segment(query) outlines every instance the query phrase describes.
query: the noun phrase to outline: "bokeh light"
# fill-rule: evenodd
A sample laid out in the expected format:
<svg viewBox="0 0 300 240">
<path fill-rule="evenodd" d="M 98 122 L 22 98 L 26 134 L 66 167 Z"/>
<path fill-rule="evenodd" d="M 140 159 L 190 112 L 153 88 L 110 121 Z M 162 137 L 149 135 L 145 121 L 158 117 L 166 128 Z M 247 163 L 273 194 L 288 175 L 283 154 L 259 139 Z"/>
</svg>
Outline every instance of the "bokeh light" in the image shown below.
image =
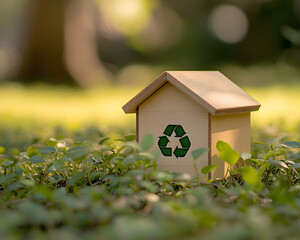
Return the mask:
<svg viewBox="0 0 300 240">
<path fill-rule="evenodd" d="M 247 17 L 243 11 L 239 8 L 233 5 L 225 4 L 220 5 L 213 9 L 209 17 L 209 26 L 216 37 L 222 41 L 231 44 L 237 43 L 241 41 L 246 37 L 248 30 L 248 21 Z"/>
<path fill-rule="evenodd" d="M 181 38 L 183 30 L 183 25 L 182 21 L 176 12 L 170 8 L 165 6 L 161 6 L 154 9 L 153 13 L 148 23 L 142 31 L 138 34 L 132 38 L 130 40 L 131 45 L 137 50 L 141 52 L 159 51 L 173 47 Z"/>
<path fill-rule="evenodd" d="M 148 22 L 150 18 L 151 12 L 154 6 L 156 1 L 148 0 L 109 0 L 111 1 L 103 0 L 98 0 L 99 5 L 102 13 L 104 17 L 108 19 L 114 26 L 122 32 L 127 35 L 134 35 L 143 29 Z"/>
</svg>

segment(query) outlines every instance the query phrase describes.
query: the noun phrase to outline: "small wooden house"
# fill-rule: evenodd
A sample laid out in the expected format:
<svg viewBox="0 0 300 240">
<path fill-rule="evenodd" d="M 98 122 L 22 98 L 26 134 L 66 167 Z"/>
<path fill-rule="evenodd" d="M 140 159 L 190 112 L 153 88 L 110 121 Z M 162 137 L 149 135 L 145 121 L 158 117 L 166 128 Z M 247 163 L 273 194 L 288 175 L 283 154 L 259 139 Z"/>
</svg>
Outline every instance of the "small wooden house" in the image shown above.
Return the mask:
<svg viewBox="0 0 300 240">
<path fill-rule="evenodd" d="M 219 164 L 212 174 L 213 177 L 223 177 L 227 168 L 226 163 L 217 157 L 219 153 L 216 147 L 217 140 L 222 140 L 228 142 L 236 150 L 240 152 L 250 152 L 250 112 L 258 110 L 260 105 L 257 101 L 250 96 L 239 87 L 218 71 L 167 71 L 162 74 L 143 90 L 122 107 L 125 113 L 136 113 L 136 129 L 137 141 L 148 134 L 152 134 L 156 140 L 154 148 L 159 149 L 161 153 L 157 163 L 159 169 L 167 170 L 171 172 L 181 172 L 195 175 L 195 171 L 191 152 L 196 149 L 201 148 L 207 148 L 210 150 L 197 159 L 198 170 L 207 165 Z"/>
</svg>

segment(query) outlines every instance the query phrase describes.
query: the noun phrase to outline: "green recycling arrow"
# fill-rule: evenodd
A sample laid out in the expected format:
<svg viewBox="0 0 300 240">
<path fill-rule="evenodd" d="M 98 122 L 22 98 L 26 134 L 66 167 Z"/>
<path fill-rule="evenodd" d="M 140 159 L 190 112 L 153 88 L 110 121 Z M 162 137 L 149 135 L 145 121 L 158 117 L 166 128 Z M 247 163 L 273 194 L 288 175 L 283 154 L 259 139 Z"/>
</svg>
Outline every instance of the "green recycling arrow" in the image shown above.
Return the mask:
<svg viewBox="0 0 300 240">
<path fill-rule="evenodd" d="M 164 131 L 165 136 L 160 136 L 158 141 L 158 145 L 163 155 L 168 157 L 172 156 L 172 148 L 167 146 L 170 141 L 168 137 L 170 137 L 175 131 L 175 137 L 180 138 L 179 141 L 181 146 L 176 146 L 175 150 L 173 152 L 176 158 L 183 157 L 185 157 L 189 149 L 190 149 L 191 143 L 188 136 L 184 136 L 186 133 L 181 125 L 177 125 L 171 124 L 169 126 L 168 124 Z"/>
<path fill-rule="evenodd" d="M 191 144 L 189 139 L 188 136 L 186 136 L 184 137 L 179 140 L 181 144 L 182 147 L 185 148 L 189 148 Z"/>
<path fill-rule="evenodd" d="M 168 143 L 169 142 L 170 142 L 168 138 L 166 136 L 163 136 L 159 137 L 158 145 L 161 147 L 166 147 Z"/>
<path fill-rule="evenodd" d="M 171 135 L 176 127 L 178 125 L 168 125 L 165 130 L 164 133 L 165 135 L 170 136 L 171 136 Z"/>
<path fill-rule="evenodd" d="M 176 136 L 174 137 L 181 137 L 186 134 L 186 133 L 182 127 L 181 125 L 178 125 L 175 130 L 175 132 Z"/>
<path fill-rule="evenodd" d="M 189 148 L 180 148 L 176 147 L 173 153 L 176 157 L 176 158 L 181 157 L 185 157 L 186 153 L 188 152 Z"/>
<path fill-rule="evenodd" d="M 163 155 L 166 156 L 172 156 L 172 148 L 164 147 L 160 147 L 160 149 Z"/>
</svg>

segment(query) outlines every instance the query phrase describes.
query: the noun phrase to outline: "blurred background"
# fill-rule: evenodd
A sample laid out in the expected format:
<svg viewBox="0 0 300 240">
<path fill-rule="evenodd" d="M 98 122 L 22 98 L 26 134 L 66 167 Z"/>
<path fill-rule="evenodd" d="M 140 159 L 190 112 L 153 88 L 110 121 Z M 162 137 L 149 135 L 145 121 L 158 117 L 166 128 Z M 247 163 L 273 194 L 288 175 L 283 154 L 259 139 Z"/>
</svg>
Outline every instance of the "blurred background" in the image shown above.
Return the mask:
<svg viewBox="0 0 300 240">
<path fill-rule="evenodd" d="M 23 138 L 32 138 L 35 132 L 49 134 L 63 134 L 66 130 L 78 131 L 86 127 L 91 132 L 109 132 L 114 131 L 120 134 L 134 132 L 135 117 L 126 115 L 122 112 L 121 107 L 159 74 L 166 70 L 219 70 L 244 89 L 262 104 L 261 110 L 253 114 L 254 139 L 257 133 L 263 131 L 268 134 L 279 135 L 279 129 L 291 134 L 299 134 L 300 124 L 300 0 L 204 0 L 198 1 L 188 0 L 49 0 L 0 0 L 0 136 L 4 136 L 2 144 L 14 133 Z"/>
</svg>

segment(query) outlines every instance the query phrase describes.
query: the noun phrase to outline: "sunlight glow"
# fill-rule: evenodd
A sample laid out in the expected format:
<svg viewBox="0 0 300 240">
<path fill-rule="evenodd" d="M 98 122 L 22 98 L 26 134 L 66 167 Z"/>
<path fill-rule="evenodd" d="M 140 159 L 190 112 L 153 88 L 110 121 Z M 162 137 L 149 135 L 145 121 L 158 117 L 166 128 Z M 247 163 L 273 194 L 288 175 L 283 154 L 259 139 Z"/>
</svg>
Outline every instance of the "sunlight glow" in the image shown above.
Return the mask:
<svg viewBox="0 0 300 240">
<path fill-rule="evenodd" d="M 155 6 L 155 1 L 147 0 L 109 0 L 111 1 L 103 0 L 98 0 L 99 5 L 101 11 L 105 18 L 106 18 L 119 30 L 123 33 L 127 35 L 133 35 L 139 32 L 145 27 L 149 20 L 154 4 Z"/>
</svg>

